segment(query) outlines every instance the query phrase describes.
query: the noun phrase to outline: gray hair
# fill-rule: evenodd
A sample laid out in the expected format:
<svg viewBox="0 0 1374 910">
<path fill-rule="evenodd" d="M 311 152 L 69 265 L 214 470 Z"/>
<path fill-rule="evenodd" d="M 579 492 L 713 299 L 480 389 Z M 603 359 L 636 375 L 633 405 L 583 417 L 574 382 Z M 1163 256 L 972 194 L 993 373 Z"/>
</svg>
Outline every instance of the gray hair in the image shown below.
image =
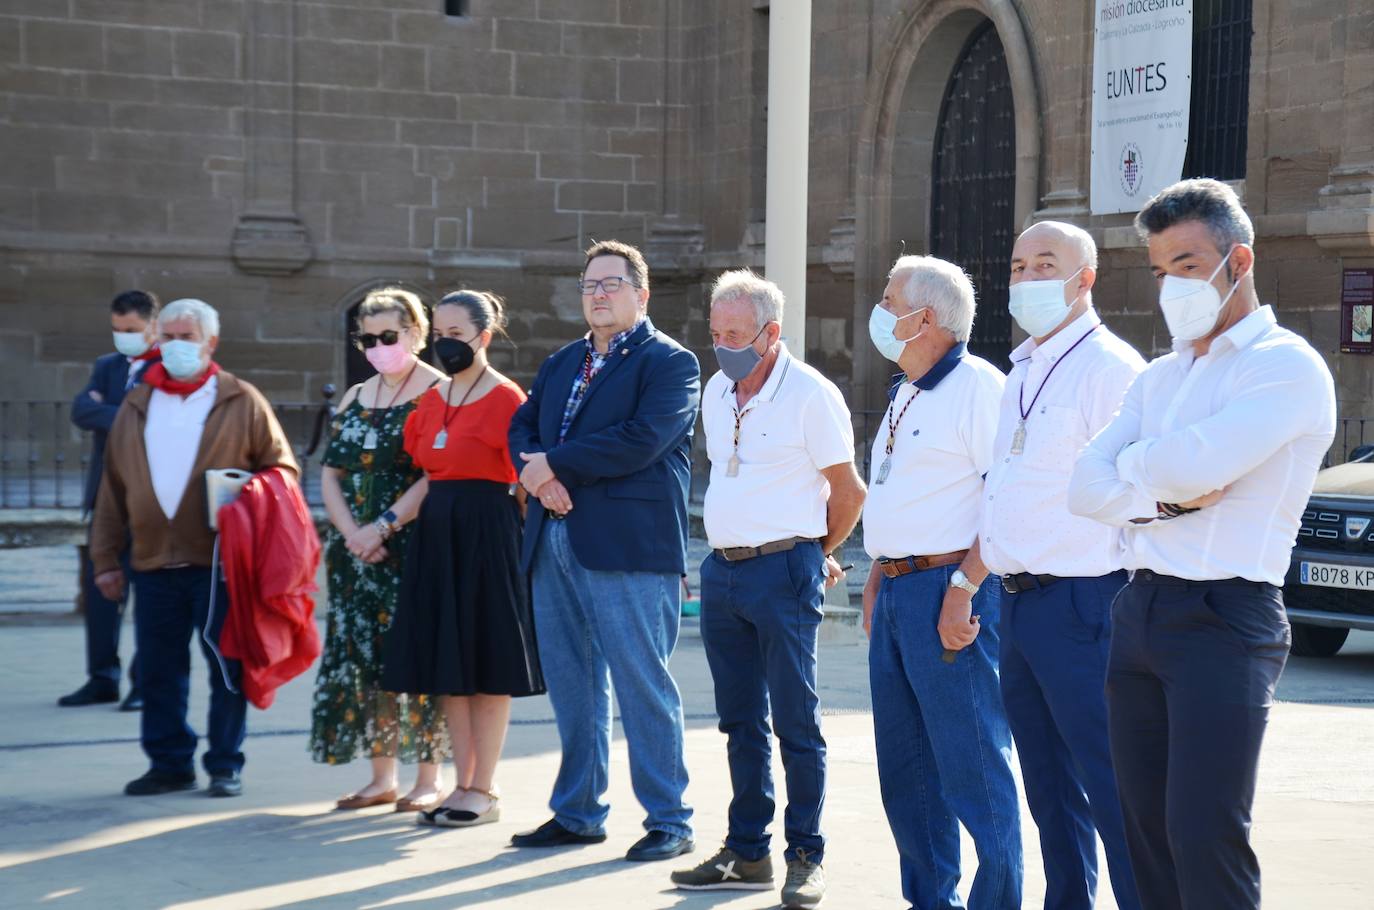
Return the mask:
<svg viewBox="0 0 1374 910">
<path fill-rule="evenodd" d="M 971 279 L 958 265 L 932 256 L 907 255 L 897 259 L 888 275 L 889 281 L 904 274 L 908 276 L 901 287 L 904 298 L 914 308 L 930 307 L 934 314 L 936 323 L 950 333 L 959 342 L 967 342 L 970 337 L 975 314 L 975 292 Z"/>
<path fill-rule="evenodd" d="M 756 317 L 756 325 L 761 328 L 769 322 L 781 322 L 784 305 L 784 297 L 779 287 L 748 269 L 739 269 L 723 272 L 714 283 L 711 294 L 711 306 L 724 299 L 745 300 L 752 304 Z"/>
<path fill-rule="evenodd" d="M 217 311 L 207 303 L 201 300 L 192 298 L 182 298 L 171 302 L 162 308 L 158 316 L 159 327 L 168 322 L 188 317 L 197 324 L 205 338 L 218 337 L 220 332 L 220 321 Z"/>
<path fill-rule="evenodd" d="M 1139 235 L 1145 240 L 1179 223 L 1198 221 L 1206 226 L 1220 254 L 1225 255 L 1236 244 L 1254 246 L 1254 228 L 1235 191 L 1226 183 L 1210 178 L 1180 180 L 1149 199 L 1134 220 Z"/>
</svg>

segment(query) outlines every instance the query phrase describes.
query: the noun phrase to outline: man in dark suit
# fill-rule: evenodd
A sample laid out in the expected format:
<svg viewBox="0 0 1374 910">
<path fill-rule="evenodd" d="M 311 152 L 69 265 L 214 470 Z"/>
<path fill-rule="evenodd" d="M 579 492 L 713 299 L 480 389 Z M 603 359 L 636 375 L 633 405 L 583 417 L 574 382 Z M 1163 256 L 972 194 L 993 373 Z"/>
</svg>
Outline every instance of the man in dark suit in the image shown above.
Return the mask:
<svg viewBox="0 0 1374 910">
<path fill-rule="evenodd" d="M 117 295 L 111 303 L 111 324 L 116 352 L 103 355 L 96 359 L 90 380 L 72 402 L 71 418 L 76 427 L 93 432 L 91 457 L 82 500 L 83 514 L 93 511 L 104 466 L 104 454 L 107 436 L 126 392 L 141 381 L 145 367 L 158 360 L 154 326 L 159 304 L 155 296 L 142 290 L 128 290 Z M 92 566 L 86 547 L 81 547 L 81 582 L 85 612 L 88 679 L 79 689 L 57 700 L 60 706 L 80 706 L 118 701 L 121 670 L 118 648 L 124 602 L 107 600 L 93 584 Z M 136 711 L 143 705 L 137 684 L 136 656 L 130 665 L 130 691 L 119 710 Z"/>
<path fill-rule="evenodd" d="M 699 401 L 700 374 L 696 356 L 653 327 L 647 316 L 648 268 L 638 249 L 610 240 L 590 247 L 580 285 L 589 334 L 554 353 L 540 368 L 528 398 L 513 418 L 508 442 L 522 484 L 532 496 L 524 535 L 523 562 L 531 577 L 539 651 L 561 738 L 563 758 L 550 802 L 554 817 L 538 828 L 511 838 L 521 848 L 604 842 L 613 682 L 628 745 L 633 790 L 646 811 L 645 835 L 628 850 L 627 860 L 663 860 L 692 851 L 691 810 L 683 799 L 687 776 L 683 753 L 683 716 L 679 692 L 667 668 L 679 634 L 680 578 L 685 568 L 690 444 Z"/>
</svg>

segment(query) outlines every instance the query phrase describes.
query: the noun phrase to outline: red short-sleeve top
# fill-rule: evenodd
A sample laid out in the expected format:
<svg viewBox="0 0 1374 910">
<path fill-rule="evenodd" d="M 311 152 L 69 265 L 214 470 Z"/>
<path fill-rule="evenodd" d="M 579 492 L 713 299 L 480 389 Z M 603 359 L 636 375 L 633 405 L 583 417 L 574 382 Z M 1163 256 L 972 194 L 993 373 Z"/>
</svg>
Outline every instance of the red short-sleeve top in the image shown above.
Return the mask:
<svg viewBox="0 0 1374 910">
<path fill-rule="evenodd" d="M 404 447 L 414 462 L 427 472 L 431 480 L 489 480 L 504 483 L 516 483 L 518 477 L 509 459 L 507 438 L 512 415 L 527 397 L 516 383 L 507 381 L 499 385 L 475 401 L 469 401 L 455 411 L 456 402 L 448 405 L 436 387 L 420 397 L 404 428 Z M 444 421 L 446 410 L 448 418 L 446 445 L 435 449 L 434 443 Z"/>
</svg>

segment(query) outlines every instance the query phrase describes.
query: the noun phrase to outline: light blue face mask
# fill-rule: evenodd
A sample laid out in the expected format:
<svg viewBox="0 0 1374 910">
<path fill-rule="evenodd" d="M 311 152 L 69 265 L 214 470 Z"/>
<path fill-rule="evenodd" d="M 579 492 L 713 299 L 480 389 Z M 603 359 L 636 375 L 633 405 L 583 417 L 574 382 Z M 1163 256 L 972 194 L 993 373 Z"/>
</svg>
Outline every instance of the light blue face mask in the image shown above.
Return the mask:
<svg viewBox="0 0 1374 910">
<path fill-rule="evenodd" d="M 163 366 L 174 379 L 187 379 L 199 371 L 202 364 L 203 344 L 182 340 L 166 341 L 160 345 Z"/>
<path fill-rule="evenodd" d="M 1020 327 L 1033 338 L 1041 338 L 1049 334 L 1061 325 L 1067 317 L 1073 305 L 1065 300 L 1064 287 L 1084 270 L 1082 266 L 1066 279 L 1048 279 L 1024 281 L 1011 285 L 1009 289 L 1009 312 Z"/>
<path fill-rule="evenodd" d="M 921 308 L 900 317 L 896 316 L 879 304 L 874 307 L 870 316 L 869 327 L 870 339 L 879 352 L 886 358 L 894 363 L 898 361 L 906 345 L 920 334 L 901 340 L 895 337 L 895 327 L 899 321 L 918 314 L 928 308 Z"/>
</svg>

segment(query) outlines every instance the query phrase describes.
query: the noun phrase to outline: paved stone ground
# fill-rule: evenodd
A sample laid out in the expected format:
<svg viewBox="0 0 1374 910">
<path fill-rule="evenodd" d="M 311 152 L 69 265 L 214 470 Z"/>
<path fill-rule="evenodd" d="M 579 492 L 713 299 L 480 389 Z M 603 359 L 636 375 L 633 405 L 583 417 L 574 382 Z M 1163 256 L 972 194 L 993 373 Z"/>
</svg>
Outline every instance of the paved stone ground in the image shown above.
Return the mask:
<svg viewBox="0 0 1374 910">
<path fill-rule="evenodd" d="M 504 818 L 501 823 L 467 831 L 429 831 L 383 809 L 350 814 L 330 812 L 333 799 L 361 783 L 363 768 L 315 766 L 304 752 L 312 676 L 288 684 L 271 710 L 251 712 L 245 797 L 211 801 L 198 792 L 138 800 L 118 795 L 123 783 L 145 769 L 137 743 L 137 718 L 107 708 L 57 709 L 52 701 L 81 680 L 82 631 L 75 622 L 40 616 L 0 624 L 0 905 L 5 907 L 138 908 L 402 908 L 420 910 L 456 907 L 567 908 L 776 907 L 776 893 L 681 894 L 666 888 L 670 864 L 631 865 L 619 858 L 641 832 L 619 730 L 612 755 L 610 839 L 604 845 L 543 853 L 517 852 L 504 846 L 510 834 L 545 820 L 548 789 L 557 768 L 557 739 L 547 698 L 519 700 L 501 774 Z M 1254 837 L 1264 868 L 1267 908 L 1367 910 L 1374 873 L 1374 634 L 1362 634 L 1332 661 L 1292 660 L 1284 676 L 1262 764 Z M 866 649 L 860 644 L 827 644 L 821 653 L 821 682 L 832 768 L 826 814 L 831 909 L 900 906 L 895 849 L 887 830 L 878 793 L 867 685 Z M 729 789 L 723 737 L 715 731 L 710 680 L 695 625 L 688 621 L 673 666 L 689 715 L 687 751 L 700 859 L 723 835 Z M 63 590 L 31 581 L 67 571 L 67 556 L 30 553 L 13 575 L 0 568 L 0 597 L 13 578 L 40 592 Z M 1040 907 L 1044 887 L 1034 828 L 1023 808 L 1027 907 Z M 205 713 L 205 670 L 197 655 L 191 716 L 198 725 Z M 964 892 L 977 862 L 966 838 Z M 1104 876 L 1098 907 L 1115 908 Z"/>
</svg>

